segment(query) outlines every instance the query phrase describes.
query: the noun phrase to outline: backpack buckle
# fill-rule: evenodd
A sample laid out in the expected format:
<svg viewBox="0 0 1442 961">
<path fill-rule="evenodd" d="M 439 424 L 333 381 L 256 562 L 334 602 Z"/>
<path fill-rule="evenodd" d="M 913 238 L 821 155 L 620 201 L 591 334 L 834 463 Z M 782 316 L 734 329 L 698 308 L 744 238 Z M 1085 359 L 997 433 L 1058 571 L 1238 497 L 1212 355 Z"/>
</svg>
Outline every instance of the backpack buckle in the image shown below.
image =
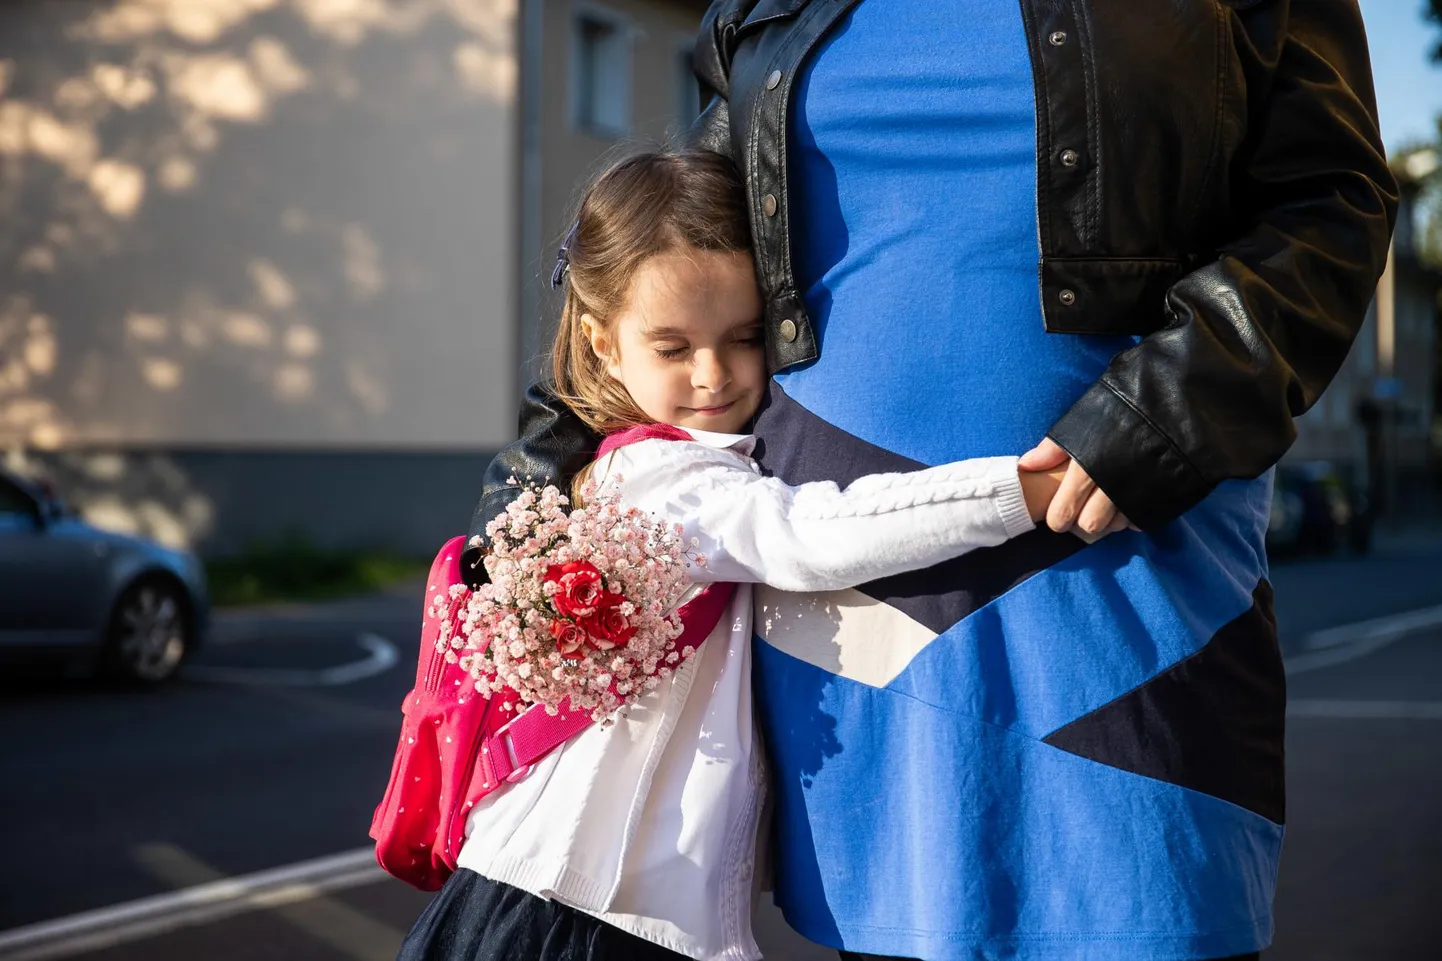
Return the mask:
<svg viewBox="0 0 1442 961">
<path fill-rule="evenodd" d="M 522 711 L 494 732 L 490 740 L 491 745 L 500 747 L 503 751 L 503 759 L 498 759 L 493 756 L 491 760 L 496 777 L 508 783 L 515 783 L 527 777 L 535 767 L 533 762 L 522 767 L 509 729 L 526 713 Z M 497 759 L 507 768 L 507 773 L 502 774 Z"/>
</svg>

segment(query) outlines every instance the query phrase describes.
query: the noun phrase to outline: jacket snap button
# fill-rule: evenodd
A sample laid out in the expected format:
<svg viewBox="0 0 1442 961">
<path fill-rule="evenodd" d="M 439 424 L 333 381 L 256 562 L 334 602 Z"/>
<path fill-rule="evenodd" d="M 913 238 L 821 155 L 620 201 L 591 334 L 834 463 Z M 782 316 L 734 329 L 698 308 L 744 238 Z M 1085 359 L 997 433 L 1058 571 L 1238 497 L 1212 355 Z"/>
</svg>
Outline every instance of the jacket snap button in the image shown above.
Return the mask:
<svg viewBox="0 0 1442 961">
<path fill-rule="evenodd" d="M 775 70 L 767 76 L 765 83 L 766 89 L 773 90 L 778 86 L 782 78 L 782 72 L 779 70 Z"/>
<path fill-rule="evenodd" d="M 1059 47 L 1065 44 L 1067 40 L 1067 34 L 1062 31 L 1055 31 L 1049 35 L 1048 40 L 1053 46 Z"/>
<path fill-rule="evenodd" d="M 1065 306 L 1072 306 L 1076 301 L 1076 295 L 1074 291 L 1070 289 L 1062 289 L 1059 293 L 1059 301 Z"/>
<path fill-rule="evenodd" d="M 779 333 L 781 337 L 785 342 L 790 343 L 795 341 L 797 336 L 797 326 L 793 320 L 788 318 L 782 321 L 779 327 Z"/>
<path fill-rule="evenodd" d="M 1061 151 L 1060 160 L 1064 167 L 1074 167 L 1078 163 L 1079 155 L 1075 150 L 1069 149 Z"/>
<path fill-rule="evenodd" d="M 775 194 L 766 194 L 763 199 L 763 206 L 764 212 L 767 217 L 771 217 L 776 214 L 778 207 L 778 202 Z"/>
</svg>

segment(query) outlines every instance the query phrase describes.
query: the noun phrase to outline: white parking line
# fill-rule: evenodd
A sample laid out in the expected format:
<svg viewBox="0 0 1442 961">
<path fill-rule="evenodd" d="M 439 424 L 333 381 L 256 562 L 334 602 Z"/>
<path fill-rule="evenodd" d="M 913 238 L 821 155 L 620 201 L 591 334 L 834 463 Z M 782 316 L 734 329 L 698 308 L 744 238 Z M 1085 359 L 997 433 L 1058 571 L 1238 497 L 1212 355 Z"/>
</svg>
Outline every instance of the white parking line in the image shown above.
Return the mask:
<svg viewBox="0 0 1442 961">
<path fill-rule="evenodd" d="M 345 685 L 385 672 L 398 663 L 399 657 L 396 647 L 385 638 L 373 633 L 362 633 L 357 638 L 357 643 L 369 652 L 367 657 L 350 663 L 322 669 L 249 668 L 197 665 L 184 668 L 182 675 L 185 679 L 211 683 L 299 687 L 329 687 Z"/>
<path fill-rule="evenodd" d="M 1364 657 L 1390 645 L 1415 632 L 1442 624 L 1442 606 L 1436 606 L 1326 629 L 1309 635 L 1305 641 L 1305 652 L 1287 657 L 1285 665 L 1287 675 L 1294 675 L 1337 665 Z"/>
<path fill-rule="evenodd" d="M 378 882 L 389 877 L 376 865 L 374 851 L 370 846 L 252 874 L 203 884 L 168 893 L 0 932 L 0 957 L 8 961 L 49 961 L 163 934 L 172 930 L 218 920 L 259 908 L 272 908 L 312 899 L 323 893 Z"/>
</svg>

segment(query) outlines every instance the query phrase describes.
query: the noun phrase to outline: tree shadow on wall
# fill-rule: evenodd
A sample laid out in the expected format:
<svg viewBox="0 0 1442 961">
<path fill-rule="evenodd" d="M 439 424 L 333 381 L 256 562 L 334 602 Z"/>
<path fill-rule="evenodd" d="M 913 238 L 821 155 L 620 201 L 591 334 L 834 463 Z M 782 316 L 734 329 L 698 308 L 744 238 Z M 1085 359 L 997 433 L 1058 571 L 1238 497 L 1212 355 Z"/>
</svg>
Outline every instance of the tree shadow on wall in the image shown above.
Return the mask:
<svg viewBox="0 0 1442 961">
<path fill-rule="evenodd" d="M 310 0 L 128 0 L 121 3 L 7 5 L 0 13 L 0 203 L 4 301 L 0 305 L 0 437 L 47 446 L 67 441 L 364 439 L 387 421 L 404 426 L 405 393 L 422 377 L 464 372 L 453 343 L 418 347 L 406 335 L 458 329 L 484 300 L 477 266 L 500 258 L 506 212 L 505 146 L 512 75 L 509 4 L 478 0 L 320 3 Z"/>
<path fill-rule="evenodd" d="M 496 344 L 496 324 L 512 324 L 509 305 L 494 293 L 510 268 L 514 0 L 99 0 L 0 6 L 0 395 L 0 446 L 53 449 L 120 445 L 473 445 L 488 433 L 509 431 L 514 408 L 505 378 L 476 376 L 476 364 Z M 475 383 L 473 406 L 426 403 L 430 383 Z"/>
</svg>

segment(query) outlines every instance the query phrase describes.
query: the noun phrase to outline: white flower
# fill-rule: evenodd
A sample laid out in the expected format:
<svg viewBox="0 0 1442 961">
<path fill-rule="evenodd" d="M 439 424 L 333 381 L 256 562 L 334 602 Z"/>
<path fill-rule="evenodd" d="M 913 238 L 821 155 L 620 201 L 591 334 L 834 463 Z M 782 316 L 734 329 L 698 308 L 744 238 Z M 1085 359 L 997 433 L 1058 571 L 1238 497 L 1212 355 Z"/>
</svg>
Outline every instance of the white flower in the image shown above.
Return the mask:
<svg viewBox="0 0 1442 961">
<path fill-rule="evenodd" d="M 539 703 L 552 710 L 568 697 L 573 707 L 607 723 L 617 710 L 656 687 L 674 664 L 695 652 L 674 653 L 670 646 L 683 627 L 670 607 L 688 585 L 685 544 L 679 532 L 642 512 L 620 506 L 616 485 L 598 494 L 593 484 L 588 490 L 588 505 L 566 516 L 567 497 L 555 487 L 523 490 L 487 528 L 494 540 L 485 564 L 492 581 L 467 597 L 455 591 L 451 600 L 436 596 L 429 615 L 443 620 L 441 649 L 461 651 L 460 664 L 474 676 L 479 689 L 499 692 L 508 688 L 519 694 L 519 707 Z M 546 576 L 558 566 L 586 562 L 599 571 L 605 592 L 621 596 L 614 610 L 621 622 L 608 621 L 607 631 L 627 630 L 630 639 L 602 653 L 588 642 L 562 653 L 552 631 L 558 610 L 559 578 Z M 460 604 L 461 625 L 453 632 L 451 604 Z M 560 633 L 574 643 L 574 629 Z M 577 607 L 576 617 L 588 616 Z"/>
</svg>

